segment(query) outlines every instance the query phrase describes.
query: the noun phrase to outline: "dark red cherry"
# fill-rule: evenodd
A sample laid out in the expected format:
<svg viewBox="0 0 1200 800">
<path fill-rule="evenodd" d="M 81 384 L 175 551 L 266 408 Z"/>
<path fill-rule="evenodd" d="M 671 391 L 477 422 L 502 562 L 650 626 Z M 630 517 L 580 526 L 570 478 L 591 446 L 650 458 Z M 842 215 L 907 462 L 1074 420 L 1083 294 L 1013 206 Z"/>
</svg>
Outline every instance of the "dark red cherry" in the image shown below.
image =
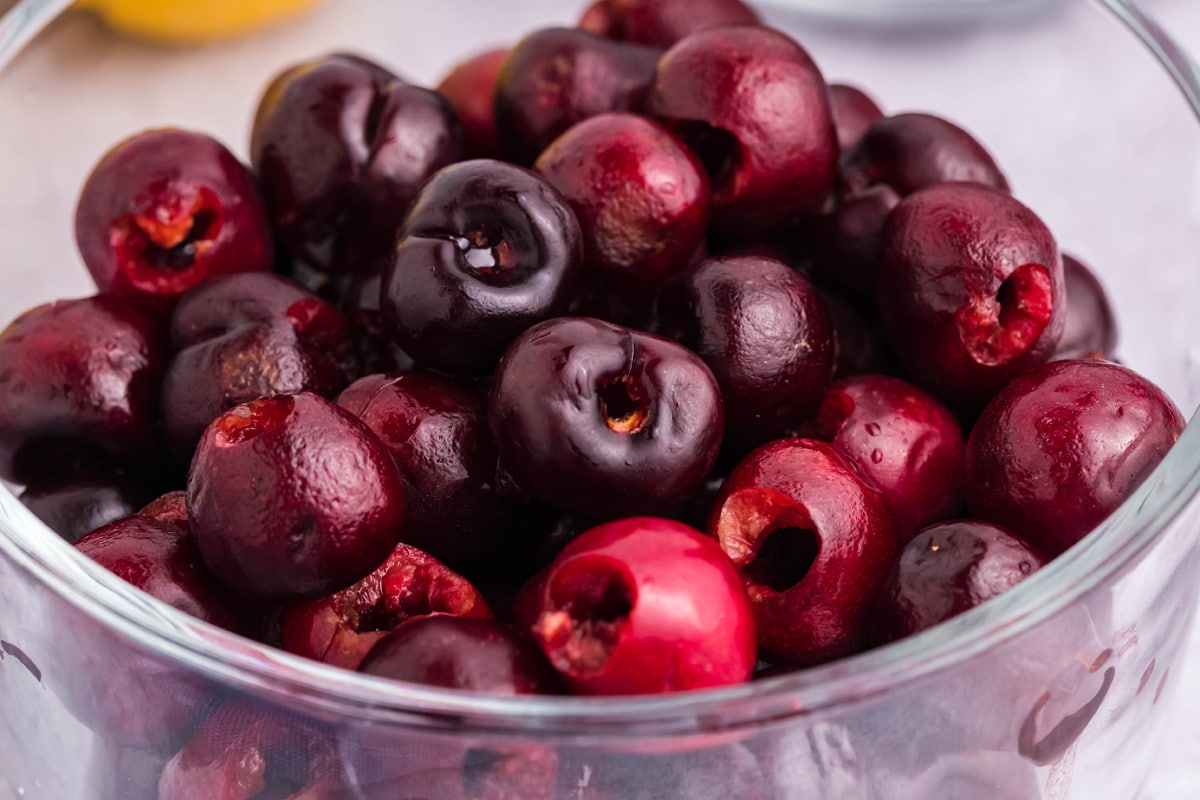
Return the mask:
<svg viewBox="0 0 1200 800">
<path fill-rule="evenodd" d="M 162 321 L 137 306 L 132 300 L 116 295 L 103 295 L 85 299 L 57 301 L 25 312 L 0 333 L 0 477 L 25 482 L 62 472 L 64 463 L 96 455 L 119 464 L 141 464 L 151 459 L 160 448 L 158 434 L 159 390 L 168 355 Z"/>
<path fill-rule="evenodd" d="M 900 195 L 886 183 L 867 188 L 850 199 L 843 200 L 834 210 L 806 219 L 803 226 L 812 250 L 813 269 L 821 280 L 867 305 L 874 306 L 876 299 L 880 253 L 883 246 L 886 223 L 892 211 L 900 201 Z"/>
<path fill-rule="evenodd" d="M 1002 527 L 977 520 L 962 519 L 942 522 L 924 529 L 905 545 L 879 597 L 873 625 L 873 638 L 879 644 L 907 637 L 967 611 L 1001 594 L 1022 581 L 1045 564 L 1045 558 L 1029 545 Z"/>
<path fill-rule="evenodd" d="M 957 515 L 962 508 L 965 438 L 954 416 L 938 400 L 903 380 L 883 375 L 863 375 L 836 381 L 826 393 L 814 423 L 819 435 L 848 457 L 881 492 L 890 511 L 898 538 L 903 542 L 929 524 Z"/>
<path fill-rule="evenodd" d="M 20 501 L 51 529 L 69 543 L 75 543 L 87 533 L 117 520 L 130 516 L 151 496 L 146 487 L 135 480 L 115 472 L 96 470 L 80 474 L 68 473 L 57 476 L 46 475 L 29 484 L 20 496 Z"/>
<path fill-rule="evenodd" d="M 489 403 L 489 420 L 502 462 L 523 489 L 558 508 L 602 518 L 667 510 L 698 488 L 712 467 L 720 445 L 723 414 L 719 389 L 711 372 L 698 357 L 675 342 L 589 318 L 563 318 L 536 325 L 514 342 L 497 367 Z"/>
<path fill-rule="evenodd" d="M 838 83 L 831 83 L 828 88 L 832 113 L 836 129 L 839 147 L 842 152 L 850 150 L 870 127 L 885 116 L 874 99 L 864 91 L 856 86 Z"/>
<path fill-rule="evenodd" d="M 879 267 L 878 300 L 889 345 L 907 374 L 945 402 L 979 406 L 1018 374 L 1045 361 L 1053 352 L 1061 335 L 1066 309 L 1060 254 L 1050 231 L 1033 212 L 1004 192 L 977 184 L 943 183 L 903 199 L 889 217 Z"/>
<path fill-rule="evenodd" d="M 781 436 L 815 412 L 834 372 L 836 346 L 832 321 L 818 288 L 780 261 L 753 256 L 707 258 L 685 277 L 668 287 L 659 298 L 658 325 L 700 356 L 712 370 L 720 387 L 727 412 L 725 446 L 741 453 Z"/>
<path fill-rule="evenodd" d="M 455 689 L 505 695 L 562 694 L 561 680 L 535 641 L 495 621 L 437 614 L 414 619 L 398 627 L 375 645 L 359 667 L 360 672 L 372 676 Z"/>
<path fill-rule="evenodd" d="M 1084 264 L 1070 255 L 1063 254 L 1063 265 L 1066 306 L 1064 330 L 1053 358 L 1057 360 L 1090 357 L 1097 357 L 1111 360 L 1117 344 L 1118 332 L 1114 313 L 1104 288 L 1096 275 Z"/>
<path fill-rule="evenodd" d="M 75 233 L 78 248 L 101 293 L 120 293 L 151 309 L 167 309 L 178 296 L 209 277 L 230 273 L 269 270 L 273 256 L 273 245 L 266 212 L 253 173 L 220 143 L 205 135 L 177 129 L 160 129 L 143 132 L 118 144 L 104 156 L 84 184 L 76 210 Z"/>
<path fill-rule="evenodd" d="M 1031 370 L 1013 380 L 987 406 L 972 430 L 967 447 L 966 494 L 971 515 L 1008 527 L 1049 557 L 1055 557 L 1084 537 L 1132 494 L 1170 450 L 1184 429 L 1184 417 L 1161 389 L 1126 367 L 1096 359 L 1056 361 Z"/>
<path fill-rule="evenodd" d="M 549 28 L 529 34 L 513 48 L 501 68 L 496 87 L 494 112 L 496 129 L 503 155 L 515 164 L 531 165 L 548 145 L 578 122 L 599 114 L 616 111 L 640 111 L 661 52 L 658 48 L 618 42 L 582 30 L 566 28 Z"/>
<path fill-rule="evenodd" d="M 508 49 L 501 48 L 486 51 L 459 63 L 438 84 L 437 89 L 453 106 L 462 123 L 464 136 L 464 157 L 469 158 L 496 158 L 500 156 L 500 145 L 496 131 L 494 111 L 494 97 L 500 69 L 508 54 Z"/>
<path fill-rule="evenodd" d="M 781 439 L 758 448 L 736 467 L 725 482 L 710 517 L 709 530 L 741 572 L 755 617 L 760 655 L 769 661 L 801 666 L 819 664 L 855 653 L 866 644 L 871 606 L 899 549 L 889 512 L 878 490 L 867 484 L 853 464 L 827 443 L 804 439 Z"/>
<path fill-rule="evenodd" d="M 439 169 L 463 157 L 462 126 L 452 106 L 441 94 L 405 83 L 383 67 L 360 57 L 335 54 L 291 67 L 276 76 L 263 95 L 254 122 L 250 151 L 278 235 L 292 254 L 320 271 L 353 271 L 386 254 L 408 206 L 421 184 Z"/>
<path fill-rule="evenodd" d="M 266 599 L 297 600 L 329 594 L 361 579 L 383 562 L 400 538 L 404 507 L 403 483 L 389 451 L 361 421 L 335 404 L 308 393 L 260 399 L 233 408 L 218 417 L 202 436 L 189 474 L 187 502 L 192 528 L 206 563 L 225 584 L 237 593 Z"/>
<path fill-rule="evenodd" d="M 433 614 L 490 619 L 491 613 L 484 599 L 471 583 L 429 555 L 414 547 L 400 543 L 384 562 L 367 576 L 349 587 L 329 596 L 293 606 L 284 613 L 281 627 L 282 647 L 290 652 L 347 669 L 357 669 L 368 652 L 391 631 L 413 618 Z"/>
<path fill-rule="evenodd" d="M 533 324 L 567 311 L 579 278 L 582 243 L 579 224 L 566 200 L 550 185 L 528 170 L 498 161 L 478 160 L 459 163 L 437 173 L 419 192 L 399 234 L 398 243 L 380 289 L 383 320 L 396 343 L 420 364 L 455 374 L 486 374 L 512 339 Z"/>
<path fill-rule="evenodd" d="M 530 607 L 538 614 L 532 630 L 550 660 L 574 693 L 616 695 L 671 692 L 741 683 L 749 679 L 754 663 L 754 626 L 738 572 L 713 541 L 686 525 L 663 519 L 644 517 L 620 520 L 591 529 L 570 543 L 543 574 Z"/>
<path fill-rule="evenodd" d="M 671 48 L 659 62 L 647 103 L 647 111 L 678 133 L 695 151 L 709 174 L 713 195 L 714 224 L 720 231 L 744 238 L 781 228 L 801 215 L 817 210 L 825 201 L 836 175 L 837 141 L 824 79 L 808 53 L 785 34 L 766 28 L 747 26 L 707 30 L 691 35 Z"/>
<path fill-rule="evenodd" d="M 858 304 L 833 291 L 823 290 L 822 295 L 833 323 L 837 345 L 837 357 L 834 374 L 837 379 L 855 375 L 892 372 L 891 361 L 879 320 L 865 313 Z"/>
<path fill-rule="evenodd" d="M 671 132 L 646 119 L 626 112 L 599 115 L 577 124 L 553 142 L 536 161 L 535 170 L 564 195 L 577 215 L 583 234 L 586 267 L 590 274 L 623 292 L 636 295 L 651 293 L 671 276 L 687 269 L 697 248 L 703 243 L 709 219 L 709 186 L 702 164 Z"/>
<path fill-rule="evenodd" d="M 597 0 L 585 10 L 579 24 L 580 28 L 613 39 L 663 47 L 669 47 L 685 37 L 701 30 L 731 25 L 756 25 L 760 23 L 759 15 L 741 0 Z"/>
</svg>

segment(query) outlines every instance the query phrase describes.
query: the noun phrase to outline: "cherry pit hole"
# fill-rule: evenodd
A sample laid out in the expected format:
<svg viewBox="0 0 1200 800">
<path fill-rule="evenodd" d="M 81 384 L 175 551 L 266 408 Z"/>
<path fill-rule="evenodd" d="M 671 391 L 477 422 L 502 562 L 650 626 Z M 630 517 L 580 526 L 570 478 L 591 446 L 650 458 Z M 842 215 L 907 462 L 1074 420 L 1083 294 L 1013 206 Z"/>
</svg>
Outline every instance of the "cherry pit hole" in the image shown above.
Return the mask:
<svg viewBox="0 0 1200 800">
<path fill-rule="evenodd" d="M 279 396 L 256 400 L 241 406 L 236 407 L 225 413 L 217 424 L 217 443 L 222 446 L 238 445 L 279 428 L 289 418 L 294 406 L 294 399 L 289 396 Z"/>
<path fill-rule="evenodd" d="M 635 434 L 642 430 L 650 419 L 650 402 L 641 386 L 628 375 L 621 375 L 601 382 L 597 392 L 604 421 L 609 429 L 619 434 Z"/>
<path fill-rule="evenodd" d="M 789 526 L 775 529 L 769 533 L 757 550 L 754 560 L 742 567 L 743 574 L 756 584 L 765 586 L 778 593 L 787 591 L 802 581 L 811 569 L 819 553 L 820 543 L 817 534 L 809 529 Z"/>
<path fill-rule="evenodd" d="M 741 165 L 741 148 L 739 140 L 730 132 L 697 120 L 688 120 L 679 126 L 678 131 L 699 159 L 709 178 L 715 194 L 726 187 L 733 181 Z"/>
<path fill-rule="evenodd" d="M 625 577 L 614 571 L 597 567 L 564 575 L 550 588 L 558 610 L 543 614 L 535 629 L 555 665 L 565 671 L 584 673 L 597 671 L 604 666 L 619 641 L 621 632 L 634 606 L 634 593 Z"/>
<path fill-rule="evenodd" d="M 512 278 L 519 265 L 517 249 L 503 231 L 478 228 L 450 237 L 459 251 L 463 266 L 473 275 L 490 283 L 504 282 Z"/>
</svg>

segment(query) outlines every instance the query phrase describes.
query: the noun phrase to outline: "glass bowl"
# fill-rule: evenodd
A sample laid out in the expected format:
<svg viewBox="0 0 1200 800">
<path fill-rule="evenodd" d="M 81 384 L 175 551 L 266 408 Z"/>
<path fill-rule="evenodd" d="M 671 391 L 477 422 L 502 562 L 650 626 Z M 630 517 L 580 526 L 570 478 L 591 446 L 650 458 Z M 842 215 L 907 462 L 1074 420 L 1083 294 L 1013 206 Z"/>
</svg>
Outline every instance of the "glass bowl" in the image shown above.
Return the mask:
<svg viewBox="0 0 1200 800">
<path fill-rule="evenodd" d="M 719 691 L 633 699 L 507 699 L 380 682 L 289 656 L 194 621 L 129 588 L 58 540 L 7 491 L 0 490 L 0 794 L 55 800 L 139 800 L 157 797 L 158 773 L 200 719 L 211 745 L 237 748 L 241 798 L 291 797 L 315 780 L 320 798 L 754 798 L 891 800 L 1133 798 L 1148 778 L 1195 606 L 1200 516 L 1200 425 L 1193 423 L 1164 462 L 1127 503 L 1085 541 L 1009 594 L 920 636 L 820 668 Z M 946 30 L 803 25 L 785 9 L 768 9 L 769 21 L 800 36 L 830 78 L 868 86 L 891 110 L 930 109 L 967 125 L 995 152 L 1021 198 L 1048 222 L 1064 248 L 1095 264 L 1112 294 L 1122 325 L 1121 358 L 1164 387 L 1189 414 L 1200 396 L 1200 329 L 1196 171 L 1200 149 L 1197 73 L 1155 25 L 1120 0 L 1068 0 L 1033 18 Z M 581 9 L 561 2 L 400 4 L 379 0 L 343 0 L 260 36 L 183 51 L 111 37 L 85 14 L 53 18 L 66 3 L 26 1 L 0 23 L 0 109 L 0 250 L 4 255 L 0 319 L 40 302 L 93 291 L 73 247 L 71 222 L 75 192 L 101 152 L 134 130 L 171 124 L 212 132 L 243 154 L 256 98 L 270 76 L 290 62 L 337 49 L 363 50 L 426 84 L 476 48 L 511 41 L 537 25 L 573 22 Z M 217 787 L 198 784 L 176 797 L 216 798 Z"/>
</svg>

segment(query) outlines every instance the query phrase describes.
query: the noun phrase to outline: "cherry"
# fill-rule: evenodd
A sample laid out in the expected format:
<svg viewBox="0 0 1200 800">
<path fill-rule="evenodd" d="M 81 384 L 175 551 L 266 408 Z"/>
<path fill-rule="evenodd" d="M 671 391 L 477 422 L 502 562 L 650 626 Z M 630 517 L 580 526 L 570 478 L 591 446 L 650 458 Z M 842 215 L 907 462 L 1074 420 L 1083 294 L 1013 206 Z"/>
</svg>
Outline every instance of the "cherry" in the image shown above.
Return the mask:
<svg viewBox="0 0 1200 800">
<path fill-rule="evenodd" d="M 101 293 L 119 293 L 151 309 L 167 309 L 179 295 L 209 277 L 231 273 L 269 270 L 273 256 L 273 246 L 267 215 L 252 172 L 221 144 L 207 135 L 177 129 L 150 130 L 120 142 L 102 158 L 84 184 L 75 213 L 75 235 L 79 250 Z"/>
<path fill-rule="evenodd" d="M 966 466 L 966 499 L 972 515 L 1007 527 L 1051 558 L 1057 556 L 1085 536 L 1119 506 L 1145 480 L 1177 440 L 1186 422 L 1169 397 L 1151 382 L 1123 366 L 1095 359 L 1056 361 L 1031 370 L 1013 380 L 985 408 L 968 438 Z"/>
<path fill-rule="evenodd" d="M 1110 360 L 1117 344 L 1118 332 L 1114 314 L 1103 286 L 1097 277 L 1086 265 L 1069 255 L 1063 254 L 1063 265 L 1066 305 L 1064 330 L 1053 358 L 1057 360 L 1090 357 L 1096 357 Z"/>
<path fill-rule="evenodd" d="M 832 187 L 836 171 L 837 143 L 828 94 L 820 71 L 806 51 L 786 35 L 766 28 L 748 26 L 708 30 L 693 34 L 672 47 L 659 61 L 646 109 L 688 142 L 708 171 L 713 193 L 714 224 L 719 231 L 745 237 L 780 229 L 798 217 L 821 207 Z"/>
<path fill-rule="evenodd" d="M 176 352 L 166 372 L 162 393 L 164 425 L 169 447 L 182 461 L 190 458 L 206 426 L 221 413 L 238 404 L 266 396 L 306 391 L 333 398 L 346 384 L 352 356 L 351 330 L 340 311 L 284 277 L 263 273 L 230 276 L 206 282 L 180 299 L 172 319 L 172 337 Z"/>
<path fill-rule="evenodd" d="M 852 460 L 861 473 L 879 489 L 891 513 L 897 537 L 904 542 L 926 525 L 957 515 L 962 508 L 965 439 L 953 414 L 934 398 L 903 380 L 883 375 L 864 375 L 836 381 L 825 395 L 814 425 L 818 435 Z"/>
<path fill-rule="evenodd" d="M 585 10 L 579 24 L 581 28 L 612 39 L 662 47 L 669 47 L 681 39 L 701 30 L 734 25 L 756 25 L 760 23 L 759 15 L 741 0 L 597 0 Z"/>
<path fill-rule="evenodd" d="M 872 125 L 884 118 L 884 114 L 874 99 L 859 87 L 840 83 L 831 83 L 828 88 L 832 113 L 835 124 L 840 152 L 845 152 L 852 149 Z"/>
<path fill-rule="evenodd" d="M 876 607 L 873 636 L 876 642 L 883 643 L 910 636 L 969 610 L 1001 594 L 1022 581 L 1045 564 L 1045 559 L 1033 548 L 1002 527 L 977 520 L 962 519 L 942 522 L 924 529 L 906 544 L 881 593 Z"/>
<path fill-rule="evenodd" d="M 390 450 L 397 464 L 405 485 L 406 541 L 455 567 L 477 565 L 494 557 L 501 551 L 514 513 L 513 502 L 501 496 L 497 482 L 498 456 L 487 422 L 487 406 L 483 396 L 443 378 L 419 373 L 392 377 L 378 374 L 361 379 L 344 391 L 337 401 L 368 425 Z"/>
<path fill-rule="evenodd" d="M 462 158 L 462 126 L 451 104 L 439 93 L 409 85 L 381 66 L 358 56 L 335 54 L 288 68 L 273 79 L 262 97 L 255 117 L 250 149 L 276 229 L 284 245 L 301 260 L 320 271 L 354 271 L 384 255 L 393 244 L 395 232 L 419 186 L 435 171 Z"/>
<path fill-rule="evenodd" d="M 658 288 L 667 278 L 689 267 L 693 253 L 703 243 L 709 219 L 709 187 L 702 165 L 674 135 L 650 121 L 627 112 L 599 115 L 577 124 L 553 142 L 538 159 L 534 169 L 563 194 L 575 212 L 582 229 L 586 266 L 596 277 L 630 294 L 648 293 Z"/>
<path fill-rule="evenodd" d="M 356 378 L 379 373 L 401 374 L 413 371 L 417 367 L 412 358 L 392 342 L 381 309 L 381 288 L 388 264 L 388 258 L 350 275 L 339 300 L 339 306 L 351 328 L 354 353 L 350 359 L 350 366 L 355 368 Z"/>
<path fill-rule="evenodd" d="M 360 672 L 373 676 L 462 690 L 508 695 L 557 694 L 562 692 L 561 681 L 536 643 L 495 621 L 437 614 L 414 619 L 398 627 L 375 645 L 359 667 Z"/>
<path fill-rule="evenodd" d="M 800 666 L 815 665 L 854 653 L 865 646 L 870 609 L 899 548 L 886 504 L 876 489 L 866 483 L 852 463 L 827 443 L 804 439 L 782 439 L 757 448 L 736 467 L 725 482 L 710 517 L 709 530 L 741 572 L 757 625 L 759 653 L 768 661 Z"/>
<path fill-rule="evenodd" d="M 663 519 L 644 517 L 626 519 L 593 528 L 570 543 L 548 568 L 536 597 L 537 620 L 531 629 L 549 658 L 574 693 L 620 695 L 681 691 L 741 683 L 749 680 L 754 664 L 754 626 L 738 572 L 714 542 L 688 526 Z"/>
<path fill-rule="evenodd" d="M 575 124 L 592 116 L 613 111 L 640 111 L 661 51 L 657 48 L 613 41 L 583 30 L 564 28 L 548 28 L 528 35 L 513 48 L 501 68 L 496 87 L 494 111 L 496 129 L 503 155 L 515 164 L 531 165 L 546 147 Z"/>
<path fill-rule="evenodd" d="M 148 498 L 146 488 L 136 481 L 113 471 L 96 471 L 78 474 L 69 472 L 59 476 L 43 476 L 28 486 L 20 496 L 20 501 L 52 530 L 69 543 L 73 544 L 90 532 L 107 524 L 132 515 Z"/>
<path fill-rule="evenodd" d="M 227 586 L 238 593 L 266 599 L 296 600 L 321 596 L 343 588 L 367 575 L 385 559 L 400 538 L 404 507 L 403 483 L 389 451 L 362 422 L 345 410 L 311 393 L 259 399 L 233 408 L 218 417 L 202 436 L 188 476 L 187 502 L 192 528 L 205 562 Z"/>
<path fill-rule="evenodd" d="M 874 374 L 891 372 L 891 362 L 880 324 L 877 319 L 864 313 L 856 303 L 834 291 L 822 290 L 822 296 L 833 324 L 837 346 L 837 358 L 834 371 L 836 379 L 862 374 Z"/>
<path fill-rule="evenodd" d="M 900 195 L 888 185 L 881 184 L 868 188 L 851 198 L 844 200 L 834 210 L 806 219 L 803 226 L 812 250 L 814 270 L 821 280 L 865 304 L 874 305 L 876 298 L 880 254 L 884 241 L 885 225 L 892 211 L 900 201 Z"/>
<path fill-rule="evenodd" d="M 658 323 L 664 332 L 673 332 L 681 343 L 698 354 L 713 371 L 727 408 L 725 446 L 742 455 L 758 445 L 780 437 L 816 411 L 834 370 L 836 351 L 833 324 L 821 294 L 814 285 L 778 260 L 753 256 L 710 257 L 659 296 Z"/>
<path fill-rule="evenodd" d="M 155 499 L 136 512 L 138 516 L 143 517 L 172 525 L 186 531 L 190 531 L 190 522 L 186 505 L 186 491 L 179 490 L 167 493 Z"/>
<path fill-rule="evenodd" d="M 476 618 L 489 618 L 491 613 L 484 599 L 471 583 L 419 549 L 401 543 L 384 562 L 367 576 L 351 586 L 332 595 L 292 606 L 284 614 L 281 625 L 282 647 L 288 651 L 346 669 L 357 669 L 368 652 L 390 632 L 412 618 L 432 614 L 440 614 Z"/>
<path fill-rule="evenodd" d="M 1065 313 L 1062 267 L 1056 243 L 1046 226 L 1033 212 L 1004 192 L 977 184 L 945 183 L 913 194 L 900 203 L 889 218 L 879 270 L 878 296 L 885 331 L 894 354 L 912 379 L 946 402 L 980 406 L 1015 376 L 1047 360 L 1061 336 Z"/>
<path fill-rule="evenodd" d="M 462 123 L 464 136 L 464 155 L 468 158 L 496 158 L 500 156 L 500 145 L 496 131 L 494 112 L 494 98 L 500 70 L 508 54 L 509 50 L 502 48 L 485 51 L 458 64 L 438 84 L 437 89 L 453 106 Z"/>
<path fill-rule="evenodd" d="M 159 449 L 157 426 L 159 386 L 168 357 L 161 322 L 128 299 L 112 294 L 82 299 L 58 301 L 25 312 L 0 333 L 0 477 L 23 482 L 61 473 L 63 464 L 78 456 L 88 460 L 95 455 L 124 464 L 141 464 L 152 458 Z"/>
<path fill-rule="evenodd" d="M 723 416 L 719 389 L 711 372 L 697 356 L 674 342 L 586 317 L 552 320 L 533 327 L 514 342 L 497 367 L 489 403 L 490 426 L 503 463 L 521 487 L 543 501 L 566 510 L 601 518 L 668 510 L 698 487 L 711 469 L 719 449 Z"/>
<path fill-rule="evenodd" d="M 381 287 L 381 308 L 385 325 L 398 345 L 420 363 L 455 374 L 487 373 L 509 342 L 534 323 L 566 312 L 578 280 L 582 247 L 579 224 L 565 199 L 553 188 L 528 170 L 498 161 L 480 160 L 459 163 L 440 171 L 420 190 L 406 219 Z"/>
</svg>

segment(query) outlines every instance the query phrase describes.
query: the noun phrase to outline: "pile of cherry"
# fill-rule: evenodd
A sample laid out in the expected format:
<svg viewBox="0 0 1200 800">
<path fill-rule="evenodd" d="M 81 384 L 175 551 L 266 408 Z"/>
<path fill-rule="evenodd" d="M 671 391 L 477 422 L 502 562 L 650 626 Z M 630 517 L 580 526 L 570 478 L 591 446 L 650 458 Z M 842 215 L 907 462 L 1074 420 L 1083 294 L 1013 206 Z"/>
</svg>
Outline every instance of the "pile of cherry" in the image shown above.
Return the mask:
<svg viewBox="0 0 1200 800">
<path fill-rule="evenodd" d="M 1116 330 L 1101 285 L 1013 194 L 991 155 L 968 132 L 933 114 L 884 115 L 862 91 L 827 83 L 804 49 L 736 0 L 599 0 L 576 29 L 550 28 L 458 66 L 434 92 L 408 83 L 358 55 L 332 55 L 285 70 L 268 86 L 254 121 L 250 167 L 203 133 L 149 130 L 116 145 L 88 177 L 77 206 L 76 241 L 100 293 L 31 309 L 0 334 L 0 477 L 25 487 L 23 501 L 86 555 L 152 595 L 201 619 L 326 663 L 400 680 L 496 693 L 640 694 L 744 683 L 757 669 L 815 666 L 927 628 L 1001 593 L 1080 540 L 1132 492 L 1175 442 L 1185 423 L 1167 396 L 1135 372 L 1110 361 Z"/>
</svg>

